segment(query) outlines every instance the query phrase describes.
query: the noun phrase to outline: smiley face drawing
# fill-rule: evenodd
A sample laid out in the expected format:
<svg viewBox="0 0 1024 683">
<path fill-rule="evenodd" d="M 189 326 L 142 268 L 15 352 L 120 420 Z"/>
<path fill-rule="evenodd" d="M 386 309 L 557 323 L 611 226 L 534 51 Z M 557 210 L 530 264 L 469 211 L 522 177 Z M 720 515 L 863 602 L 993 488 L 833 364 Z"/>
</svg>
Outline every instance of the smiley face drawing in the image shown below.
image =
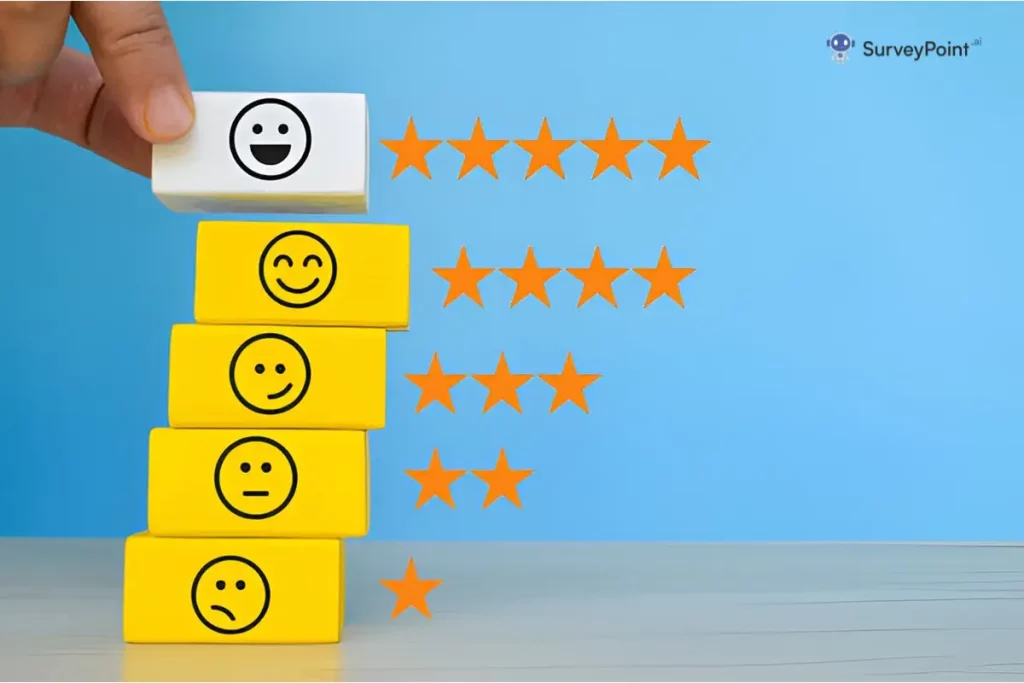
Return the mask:
<svg viewBox="0 0 1024 683">
<path fill-rule="evenodd" d="M 237 440 L 227 447 L 217 461 L 214 472 L 214 486 L 220 501 L 230 512 L 245 519 L 260 520 L 273 517 L 286 508 L 296 493 L 298 482 L 298 473 L 296 463 L 287 449 L 275 440 L 261 436 L 248 436 Z"/>
<path fill-rule="evenodd" d="M 250 338 L 241 344 L 232 357 L 229 367 L 229 382 L 234 395 L 245 407 L 254 412 L 265 415 L 281 414 L 290 410 L 300 403 L 308 390 L 311 382 L 311 366 L 308 357 L 299 344 L 287 336 L 277 333 L 261 333 Z"/>
<path fill-rule="evenodd" d="M 277 303 L 289 308 L 308 308 L 322 301 L 331 292 L 337 277 L 337 262 L 332 249 L 320 236 L 306 230 L 292 230 L 278 235 L 268 243 L 261 255 L 259 263 L 259 277 L 264 290 Z"/>
<path fill-rule="evenodd" d="M 258 625 L 269 609 L 271 593 L 268 579 L 263 571 L 252 561 L 240 556 L 229 555 L 215 558 L 204 565 L 196 575 L 191 588 L 191 600 L 194 613 L 207 628 L 220 634 L 233 635 L 244 633 Z"/>
<path fill-rule="evenodd" d="M 235 117 L 229 130 L 229 146 L 233 159 L 242 171 L 257 179 L 271 181 L 287 178 L 299 170 L 306 161 L 311 151 L 312 137 L 310 126 L 304 114 L 290 102 L 276 98 L 265 98 L 247 104 Z"/>
</svg>

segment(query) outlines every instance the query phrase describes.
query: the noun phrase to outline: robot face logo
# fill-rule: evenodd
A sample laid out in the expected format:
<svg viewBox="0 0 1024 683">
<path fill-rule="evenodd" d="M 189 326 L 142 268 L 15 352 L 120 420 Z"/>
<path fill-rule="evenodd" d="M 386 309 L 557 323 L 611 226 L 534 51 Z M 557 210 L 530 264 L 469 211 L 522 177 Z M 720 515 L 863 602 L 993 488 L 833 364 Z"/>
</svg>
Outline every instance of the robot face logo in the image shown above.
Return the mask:
<svg viewBox="0 0 1024 683">
<path fill-rule="evenodd" d="M 833 53 L 831 59 L 839 64 L 844 64 L 848 62 L 850 58 L 849 52 L 856 44 L 854 40 L 847 34 L 839 32 L 834 34 L 828 39 L 827 44 Z"/>
</svg>

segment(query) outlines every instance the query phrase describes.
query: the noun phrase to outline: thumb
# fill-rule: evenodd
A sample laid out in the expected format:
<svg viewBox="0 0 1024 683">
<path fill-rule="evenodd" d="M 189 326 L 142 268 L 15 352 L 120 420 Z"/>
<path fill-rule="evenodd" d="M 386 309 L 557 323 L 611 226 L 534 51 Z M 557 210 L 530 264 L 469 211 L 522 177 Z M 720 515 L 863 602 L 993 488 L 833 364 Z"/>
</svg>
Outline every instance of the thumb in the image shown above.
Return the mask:
<svg viewBox="0 0 1024 683">
<path fill-rule="evenodd" d="M 106 87 L 136 134 L 152 143 L 170 142 L 184 136 L 190 129 L 194 119 L 194 102 L 168 24 L 158 2 L 77 2 L 72 5 L 72 15 L 88 44 Z"/>
</svg>

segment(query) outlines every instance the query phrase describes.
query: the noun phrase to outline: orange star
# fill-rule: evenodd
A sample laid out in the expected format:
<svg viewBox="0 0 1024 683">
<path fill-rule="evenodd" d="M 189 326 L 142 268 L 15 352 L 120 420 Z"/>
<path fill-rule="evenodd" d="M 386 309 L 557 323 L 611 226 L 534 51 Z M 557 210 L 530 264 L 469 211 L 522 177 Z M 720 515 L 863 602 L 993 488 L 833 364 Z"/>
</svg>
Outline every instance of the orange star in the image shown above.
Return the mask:
<svg viewBox="0 0 1024 683">
<path fill-rule="evenodd" d="M 479 289 L 479 283 L 494 271 L 494 268 L 488 268 L 472 267 L 468 258 L 466 247 L 462 246 L 455 268 L 436 268 L 432 270 L 450 284 L 443 306 L 446 307 L 461 296 L 466 296 L 483 308 L 483 303 Z"/>
<path fill-rule="evenodd" d="M 502 351 L 494 374 L 486 375 L 471 375 L 474 379 L 484 385 L 488 390 L 488 395 L 483 410 L 484 414 L 503 401 L 520 413 L 522 412 L 518 397 L 517 390 L 532 378 L 532 374 L 511 374 L 504 354 Z"/>
<path fill-rule="evenodd" d="M 559 156 L 575 144 L 575 140 L 554 140 L 546 116 L 542 121 L 537 140 L 515 140 L 515 143 L 531 155 L 530 163 L 524 179 L 527 179 L 546 166 L 564 181 L 565 177 Z"/>
<path fill-rule="evenodd" d="M 677 118 L 671 139 L 665 140 L 648 140 L 648 142 L 666 156 L 659 176 L 659 180 L 663 178 L 676 168 L 682 168 L 699 180 L 699 175 L 693 159 L 694 155 L 711 142 L 707 140 L 692 140 L 687 138 L 680 118 Z"/>
<path fill-rule="evenodd" d="M 598 294 L 613 306 L 617 307 L 613 289 L 613 282 L 630 269 L 626 268 L 609 268 L 605 266 L 599 247 L 596 247 L 590 265 L 586 268 L 567 268 L 566 271 L 581 281 L 583 285 L 580 298 L 577 304 L 578 308 Z"/>
<path fill-rule="evenodd" d="M 532 246 L 529 246 L 527 252 L 523 266 L 518 268 L 499 268 L 500 272 L 516 282 L 516 288 L 509 308 L 513 307 L 528 296 L 533 295 L 546 306 L 551 307 L 546 290 L 546 282 L 563 270 L 559 268 L 540 268 L 537 263 Z"/>
<path fill-rule="evenodd" d="M 419 579 L 414 562 L 410 557 L 405 574 L 402 579 L 383 579 L 379 582 L 385 587 L 396 594 L 396 603 L 391 618 L 395 618 L 410 607 L 414 608 L 430 620 L 431 617 L 426 595 L 443 583 L 441 579 Z"/>
<path fill-rule="evenodd" d="M 391 178 L 395 178 L 409 168 L 413 168 L 421 172 L 429 180 L 431 177 L 425 156 L 441 144 L 442 140 L 423 140 L 419 138 L 413 119 L 410 117 L 403 140 L 381 140 L 382 144 L 397 155 L 395 166 Z"/>
<path fill-rule="evenodd" d="M 667 249 L 663 245 L 657 265 L 653 268 L 634 268 L 633 270 L 651 285 L 644 306 L 645 308 L 663 295 L 667 296 L 684 308 L 685 305 L 679 287 L 681 281 L 695 272 L 695 268 L 677 268 L 672 266 Z"/>
<path fill-rule="evenodd" d="M 488 490 L 482 508 L 486 508 L 503 496 L 517 507 L 522 508 L 517 485 L 533 474 L 533 470 L 516 470 L 510 469 L 505 450 L 501 448 L 495 467 L 490 470 L 473 470 L 473 474 L 488 484 Z"/>
<path fill-rule="evenodd" d="M 449 144 L 464 155 L 464 160 L 458 177 L 461 179 L 474 169 L 478 167 L 490 174 L 494 179 L 498 178 L 493 155 L 507 144 L 508 140 L 486 139 L 480 118 L 477 118 L 470 139 L 466 140 L 448 140 Z"/>
<path fill-rule="evenodd" d="M 631 180 L 632 177 L 626 156 L 642 144 L 643 140 L 620 140 L 614 118 L 611 118 L 604 140 L 583 140 L 582 143 L 591 150 L 598 154 L 598 159 L 592 179 L 595 179 L 608 169 L 614 167 Z"/>
<path fill-rule="evenodd" d="M 421 485 L 421 491 L 415 507 L 420 508 L 433 497 L 437 497 L 454 509 L 455 505 L 450 489 L 451 485 L 465 474 L 466 470 L 445 470 L 441 463 L 438 450 L 434 449 L 428 468 L 424 470 L 405 470 L 407 474 Z"/>
<path fill-rule="evenodd" d="M 538 377 L 555 389 L 556 394 L 551 405 L 550 412 L 552 413 L 567 402 L 572 402 L 588 414 L 589 412 L 584 393 L 584 389 L 600 378 L 601 374 L 579 374 L 576 369 L 572 355 L 569 353 L 563 367 L 561 374 L 542 374 Z"/>
<path fill-rule="evenodd" d="M 455 410 L 450 392 L 452 388 L 467 377 L 463 374 L 445 374 L 442 369 L 437 352 L 435 351 L 427 374 L 405 374 L 406 378 L 420 388 L 422 392 L 415 412 L 419 412 L 436 400 L 454 414 Z"/>
</svg>

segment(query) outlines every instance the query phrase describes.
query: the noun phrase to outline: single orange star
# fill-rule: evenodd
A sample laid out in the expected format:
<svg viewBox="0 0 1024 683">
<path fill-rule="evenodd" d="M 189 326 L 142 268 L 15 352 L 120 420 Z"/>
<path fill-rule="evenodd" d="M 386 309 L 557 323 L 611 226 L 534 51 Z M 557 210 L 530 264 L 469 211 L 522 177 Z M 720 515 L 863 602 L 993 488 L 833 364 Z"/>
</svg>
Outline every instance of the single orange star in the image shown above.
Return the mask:
<svg viewBox="0 0 1024 683">
<path fill-rule="evenodd" d="M 510 308 L 532 294 L 546 306 L 551 307 L 546 290 L 546 282 L 561 271 L 561 268 L 540 268 L 537 263 L 532 246 L 529 246 L 527 252 L 523 266 L 516 268 L 499 268 L 500 272 L 516 282 L 516 288 L 511 302 Z"/>
<path fill-rule="evenodd" d="M 695 268 L 682 268 L 672 267 L 667 248 L 663 246 L 656 268 L 634 268 L 633 270 L 651 285 L 644 306 L 645 308 L 662 296 L 667 296 L 684 308 L 685 305 L 679 287 L 680 282 L 695 272 Z"/>
<path fill-rule="evenodd" d="M 413 168 L 419 171 L 427 178 L 431 178 L 427 162 L 426 155 L 441 144 L 442 140 L 423 140 L 419 138 L 413 119 L 410 117 L 403 140 L 381 140 L 382 144 L 397 155 L 395 166 L 391 178 L 395 178 L 409 168 Z"/>
<path fill-rule="evenodd" d="M 486 508 L 503 496 L 517 507 L 523 508 L 519 497 L 517 485 L 533 474 L 533 470 L 514 470 L 510 468 L 504 449 L 501 449 L 495 467 L 490 470 L 473 470 L 473 474 L 488 484 L 488 490 L 482 508 Z"/>
<path fill-rule="evenodd" d="M 417 610 L 428 619 L 432 618 L 427 601 L 427 595 L 443 583 L 441 579 L 419 579 L 413 559 L 410 558 L 405 574 L 402 579 L 383 579 L 379 582 L 385 587 L 396 594 L 396 603 L 391 618 L 395 618 L 407 609 L 411 607 Z"/>
<path fill-rule="evenodd" d="M 620 140 L 614 118 L 611 117 L 604 140 L 583 140 L 582 143 L 591 150 L 599 155 L 592 179 L 595 179 L 608 169 L 614 167 L 630 179 L 632 178 L 627 159 L 628 154 L 633 151 L 642 144 L 643 140 Z"/>
<path fill-rule="evenodd" d="M 461 296 L 466 296 L 483 308 L 483 303 L 478 284 L 495 270 L 492 268 L 472 267 L 468 258 L 466 247 L 462 246 L 455 268 L 436 268 L 432 270 L 450 284 L 443 306 L 446 307 Z"/>
<path fill-rule="evenodd" d="M 682 168 L 699 180 L 699 175 L 693 159 L 695 154 L 709 144 L 710 140 L 697 140 L 687 139 L 682 123 L 678 117 L 670 140 L 648 140 L 648 142 L 666 156 L 659 176 L 659 180 L 663 178 L 676 168 Z"/>
<path fill-rule="evenodd" d="M 441 366 L 437 352 L 435 352 L 428 370 L 427 374 L 405 374 L 406 378 L 420 388 L 422 392 L 415 411 L 418 413 L 430 404 L 436 401 L 454 414 L 455 410 L 450 392 L 452 388 L 467 377 L 463 374 L 445 374 Z"/>
<path fill-rule="evenodd" d="M 488 393 L 483 410 L 484 414 L 503 401 L 520 413 L 522 412 L 518 397 L 517 390 L 530 380 L 534 376 L 530 374 L 511 374 L 504 354 L 502 351 L 495 372 L 489 375 L 471 375 L 474 379 L 482 384 L 488 389 Z"/>
<path fill-rule="evenodd" d="M 550 410 L 551 414 L 567 402 L 572 402 L 585 412 L 589 413 L 584 392 L 585 388 L 592 384 L 600 378 L 601 374 L 582 374 L 578 373 L 571 353 L 569 353 L 564 364 L 561 374 L 542 374 L 538 376 L 556 391 Z"/>
<path fill-rule="evenodd" d="M 450 489 L 451 485 L 465 474 L 467 470 L 444 469 L 441 463 L 438 450 L 434 449 L 428 468 L 423 470 L 405 470 L 407 474 L 421 485 L 421 491 L 415 507 L 420 508 L 433 497 L 437 497 L 454 509 L 455 505 Z"/>
<path fill-rule="evenodd" d="M 566 271 L 581 281 L 583 286 L 578 304 L 578 308 L 595 296 L 599 295 L 614 307 L 618 306 L 614 295 L 613 282 L 629 270 L 628 268 L 610 268 L 605 266 L 599 247 L 596 247 L 590 265 L 586 268 L 567 268 Z"/>
<path fill-rule="evenodd" d="M 531 155 L 530 163 L 524 179 L 527 179 L 546 166 L 564 181 L 565 177 L 559 156 L 575 144 L 575 140 L 554 140 L 546 116 L 542 121 L 537 140 L 515 140 L 515 143 Z"/>
<path fill-rule="evenodd" d="M 508 140 L 486 139 L 482 125 L 481 119 L 477 117 L 471 136 L 469 140 L 448 140 L 449 144 L 464 155 L 464 160 L 458 177 L 461 179 L 478 166 L 497 180 L 498 176 L 495 166 L 493 155 L 507 144 Z"/>
</svg>

